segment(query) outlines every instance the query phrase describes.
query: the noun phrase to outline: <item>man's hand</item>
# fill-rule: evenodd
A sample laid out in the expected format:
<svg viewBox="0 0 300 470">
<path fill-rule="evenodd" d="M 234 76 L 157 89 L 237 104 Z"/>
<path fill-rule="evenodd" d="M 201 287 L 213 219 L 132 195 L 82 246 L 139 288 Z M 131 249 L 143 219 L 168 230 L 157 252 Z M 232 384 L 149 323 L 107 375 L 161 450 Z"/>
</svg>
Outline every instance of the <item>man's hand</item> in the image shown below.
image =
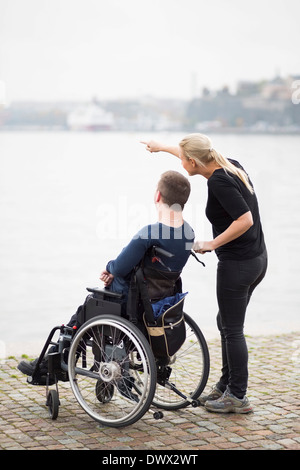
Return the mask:
<svg viewBox="0 0 300 470">
<path fill-rule="evenodd" d="M 112 282 L 114 278 L 114 276 L 106 270 L 105 270 L 101 273 L 100 278 L 100 280 L 104 282 L 105 286 L 105 287 L 109 286 Z"/>
</svg>

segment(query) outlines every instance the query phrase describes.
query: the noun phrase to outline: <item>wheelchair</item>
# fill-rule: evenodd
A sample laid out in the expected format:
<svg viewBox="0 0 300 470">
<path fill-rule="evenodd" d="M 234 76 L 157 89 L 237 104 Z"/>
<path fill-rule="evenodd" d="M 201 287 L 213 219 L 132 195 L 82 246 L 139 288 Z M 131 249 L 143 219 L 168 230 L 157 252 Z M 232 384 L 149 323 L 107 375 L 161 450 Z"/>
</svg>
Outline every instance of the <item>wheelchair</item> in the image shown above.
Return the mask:
<svg viewBox="0 0 300 470">
<path fill-rule="evenodd" d="M 152 412 L 154 419 L 163 419 L 163 410 L 177 410 L 189 406 L 196 407 L 200 405 L 198 399 L 205 387 L 208 379 L 210 364 L 209 352 L 206 341 L 198 325 L 189 315 L 183 312 L 185 335 L 183 343 L 179 349 L 173 356 L 165 358 L 157 358 L 145 333 L 140 326 L 122 315 L 122 295 L 103 288 L 86 288 L 89 293 L 81 313 L 81 324 L 79 328 L 64 325 L 53 328 L 38 359 L 32 376 L 27 378 L 27 382 L 33 385 L 46 385 L 46 403 L 50 418 L 54 420 L 58 417 L 60 404 L 58 385 L 59 381 L 68 382 L 78 403 L 91 418 L 102 425 L 116 428 L 131 425 L 141 418 L 148 412 Z M 45 376 L 40 375 L 39 366 L 44 358 L 48 358 L 48 371 Z M 46 353 L 50 345 L 54 346 L 55 352 Z M 59 336 L 57 342 L 52 339 L 58 330 Z M 156 254 L 161 250 L 157 247 Z"/>
</svg>

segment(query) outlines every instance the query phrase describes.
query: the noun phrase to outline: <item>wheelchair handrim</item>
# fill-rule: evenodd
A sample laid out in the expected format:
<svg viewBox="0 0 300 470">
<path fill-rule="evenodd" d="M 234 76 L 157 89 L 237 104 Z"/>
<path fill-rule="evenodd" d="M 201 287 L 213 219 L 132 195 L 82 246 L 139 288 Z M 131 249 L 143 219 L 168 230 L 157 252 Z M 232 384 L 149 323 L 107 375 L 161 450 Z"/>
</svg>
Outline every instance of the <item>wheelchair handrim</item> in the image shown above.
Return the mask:
<svg viewBox="0 0 300 470">
<path fill-rule="evenodd" d="M 144 412 L 146 412 L 150 406 L 155 392 L 155 387 L 151 386 L 151 377 L 157 372 L 150 367 L 149 368 L 145 357 L 149 356 L 149 351 L 146 351 L 145 347 L 138 336 L 134 334 L 134 326 L 124 319 L 123 318 L 119 319 L 110 318 L 108 316 L 104 318 L 100 317 L 96 317 L 82 326 L 72 342 L 70 352 L 70 360 L 68 366 L 68 370 L 71 388 L 79 404 L 91 417 L 97 421 L 110 426 L 120 426 L 133 419 L 137 414 L 141 412 L 141 408 L 145 406 Z M 99 418 L 99 415 L 91 409 L 89 405 L 85 402 L 77 385 L 75 367 L 75 354 L 81 338 L 89 329 L 100 325 L 110 326 L 116 328 L 117 328 L 129 338 L 134 344 L 141 358 L 141 361 L 143 365 L 145 386 L 143 388 L 139 397 L 140 400 L 130 413 L 123 417 L 114 419 L 108 419 L 104 417 Z M 150 354 L 152 354 L 151 349 Z"/>
</svg>

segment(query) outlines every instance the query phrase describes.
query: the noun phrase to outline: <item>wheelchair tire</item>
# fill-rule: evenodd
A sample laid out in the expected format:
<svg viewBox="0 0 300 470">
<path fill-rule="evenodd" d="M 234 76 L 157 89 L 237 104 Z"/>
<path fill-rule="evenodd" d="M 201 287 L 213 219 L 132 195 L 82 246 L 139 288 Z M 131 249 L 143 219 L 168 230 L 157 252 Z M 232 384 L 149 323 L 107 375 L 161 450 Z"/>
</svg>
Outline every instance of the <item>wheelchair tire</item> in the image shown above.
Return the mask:
<svg viewBox="0 0 300 470">
<path fill-rule="evenodd" d="M 58 416 L 59 410 L 59 398 L 57 390 L 53 390 L 50 390 L 47 397 L 47 403 L 49 414 L 52 420 L 56 420 Z"/>
<path fill-rule="evenodd" d="M 158 380 L 155 396 L 153 402 L 156 407 L 168 410 L 174 410 L 183 408 L 189 405 L 195 406 L 197 399 L 203 391 L 207 383 L 210 367 L 210 361 L 209 352 L 206 341 L 200 329 L 195 321 L 189 315 L 184 314 L 186 329 L 186 339 L 183 345 L 171 360 L 169 365 L 163 366 L 157 366 Z M 187 399 L 181 397 L 173 391 L 162 385 L 166 377 L 169 382 L 175 385 L 177 389 L 187 397 Z"/>
<path fill-rule="evenodd" d="M 78 331 L 71 343 L 68 362 L 68 372 L 71 388 L 77 401 L 87 414 L 102 425 L 113 427 L 121 427 L 131 425 L 141 418 L 148 410 L 152 402 L 156 386 L 156 366 L 154 357 L 149 344 L 147 340 L 137 327 L 125 319 L 114 315 L 103 315 L 94 318 L 85 323 Z"/>
</svg>

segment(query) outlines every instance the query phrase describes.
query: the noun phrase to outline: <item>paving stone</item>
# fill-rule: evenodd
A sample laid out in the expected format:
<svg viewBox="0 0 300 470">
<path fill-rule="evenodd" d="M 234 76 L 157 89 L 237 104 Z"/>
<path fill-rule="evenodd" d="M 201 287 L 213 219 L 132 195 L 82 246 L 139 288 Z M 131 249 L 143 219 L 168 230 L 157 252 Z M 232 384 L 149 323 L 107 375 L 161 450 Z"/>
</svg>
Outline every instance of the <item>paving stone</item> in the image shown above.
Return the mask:
<svg viewBox="0 0 300 470">
<path fill-rule="evenodd" d="M 210 450 L 300 450 L 300 402 L 299 397 L 300 383 L 299 364 L 293 364 L 291 358 L 294 351 L 290 346 L 300 339 L 300 332 L 285 335 L 268 337 L 262 336 L 247 338 L 249 353 L 249 383 L 248 396 L 254 407 L 254 413 L 247 415 L 230 414 L 222 415 L 206 412 L 204 407 L 165 412 L 163 421 L 156 421 L 148 413 L 135 424 L 122 429 L 110 428 L 100 425 L 89 417 L 78 405 L 68 383 L 59 383 L 61 405 L 58 419 L 54 422 L 49 418 L 45 403 L 45 388 L 27 386 L 26 379 L 16 368 L 20 359 L 16 358 L 1 359 L 0 364 L 0 450 L 93 450 L 118 451 L 183 450 L 191 451 Z M 210 376 L 205 393 L 209 391 L 219 377 L 221 367 L 220 344 L 218 339 L 208 341 L 211 358 Z"/>
</svg>

